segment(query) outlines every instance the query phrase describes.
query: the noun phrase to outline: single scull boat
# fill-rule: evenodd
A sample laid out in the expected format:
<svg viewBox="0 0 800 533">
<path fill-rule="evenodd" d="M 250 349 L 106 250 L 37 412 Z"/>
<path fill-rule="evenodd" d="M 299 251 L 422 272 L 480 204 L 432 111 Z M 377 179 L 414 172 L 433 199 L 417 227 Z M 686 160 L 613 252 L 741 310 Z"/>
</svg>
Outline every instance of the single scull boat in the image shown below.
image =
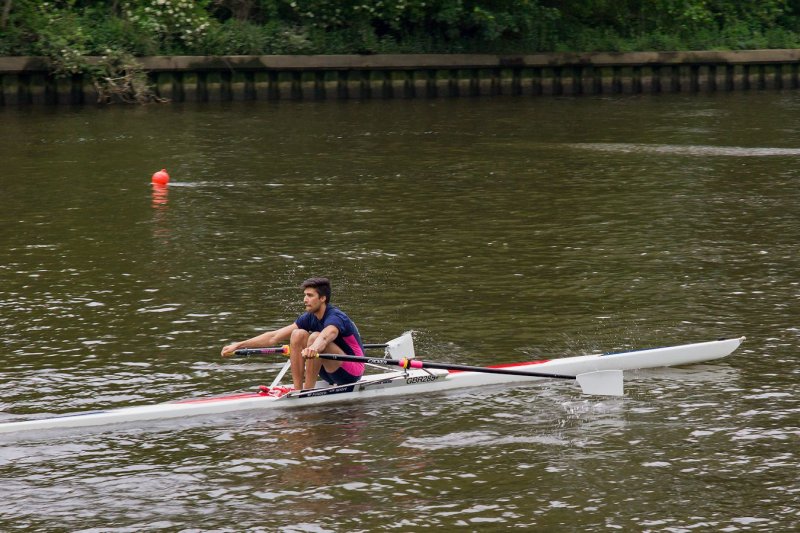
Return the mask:
<svg viewBox="0 0 800 533">
<path fill-rule="evenodd" d="M 352 384 L 296 391 L 276 384 L 258 391 L 217 397 L 192 399 L 166 403 L 79 413 L 29 420 L 0 423 L 0 433 L 14 433 L 32 430 L 85 427 L 122 423 L 206 415 L 248 410 L 299 407 L 355 399 L 402 395 L 424 394 L 458 388 L 538 381 L 551 378 L 577 378 L 584 391 L 591 393 L 595 375 L 603 382 L 608 380 L 605 376 L 617 373 L 621 376 L 622 371 L 699 363 L 724 357 L 733 352 L 745 338 L 741 337 L 700 343 L 616 353 L 597 354 L 492 366 L 485 369 L 510 370 L 516 374 L 434 368 L 445 366 L 416 362 L 401 370 L 369 375 Z M 409 333 L 387 343 L 387 357 L 414 358 L 413 342 Z M 580 381 L 580 376 L 587 376 L 588 386 Z M 380 362 L 376 359 L 365 358 L 366 362 Z"/>
</svg>

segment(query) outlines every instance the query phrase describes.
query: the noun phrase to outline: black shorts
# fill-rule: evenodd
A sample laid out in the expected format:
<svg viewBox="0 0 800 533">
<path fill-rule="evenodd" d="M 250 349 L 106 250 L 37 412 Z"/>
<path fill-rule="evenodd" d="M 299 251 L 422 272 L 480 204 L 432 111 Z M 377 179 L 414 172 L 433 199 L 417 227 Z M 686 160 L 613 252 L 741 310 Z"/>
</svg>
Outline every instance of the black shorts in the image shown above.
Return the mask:
<svg viewBox="0 0 800 533">
<path fill-rule="evenodd" d="M 351 374 L 340 367 L 332 373 L 330 373 L 323 367 L 320 368 L 319 377 L 331 385 L 343 385 L 357 382 L 360 378 L 360 376 L 356 376 Z"/>
</svg>

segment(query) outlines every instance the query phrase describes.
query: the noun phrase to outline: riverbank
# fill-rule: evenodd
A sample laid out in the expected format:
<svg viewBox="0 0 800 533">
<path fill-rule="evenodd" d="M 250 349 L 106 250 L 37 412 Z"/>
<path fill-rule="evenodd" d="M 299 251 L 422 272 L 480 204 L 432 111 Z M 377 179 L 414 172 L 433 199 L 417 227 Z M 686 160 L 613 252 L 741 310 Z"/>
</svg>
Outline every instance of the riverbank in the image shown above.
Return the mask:
<svg viewBox="0 0 800 533">
<path fill-rule="evenodd" d="M 463 54 L 364 55 L 164 56 L 136 58 L 158 98 L 173 102 L 261 100 L 297 100 L 472 97 L 505 95 L 522 96 L 542 96 L 737 91 L 767 89 L 795 89 L 799 87 L 800 49 L 775 50 L 607 53 L 550 53 L 523 55 Z M 0 106 L 61 104 L 74 105 L 97 103 L 99 94 L 93 79 L 84 73 L 55 78 L 47 60 L 39 57 L 0 57 Z M 101 58 L 90 58 L 89 62 L 99 62 Z"/>
</svg>

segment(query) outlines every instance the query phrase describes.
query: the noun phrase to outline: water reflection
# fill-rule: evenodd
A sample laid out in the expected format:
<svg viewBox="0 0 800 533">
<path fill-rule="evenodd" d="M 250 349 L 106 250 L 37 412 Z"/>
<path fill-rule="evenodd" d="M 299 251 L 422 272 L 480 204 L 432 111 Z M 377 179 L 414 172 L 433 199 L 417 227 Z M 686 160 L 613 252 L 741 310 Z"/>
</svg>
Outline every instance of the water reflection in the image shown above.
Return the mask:
<svg viewBox="0 0 800 533">
<path fill-rule="evenodd" d="M 156 212 L 161 211 L 166 209 L 168 200 L 168 186 L 164 185 L 152 184 L 152 207 Z"/>
</svg>

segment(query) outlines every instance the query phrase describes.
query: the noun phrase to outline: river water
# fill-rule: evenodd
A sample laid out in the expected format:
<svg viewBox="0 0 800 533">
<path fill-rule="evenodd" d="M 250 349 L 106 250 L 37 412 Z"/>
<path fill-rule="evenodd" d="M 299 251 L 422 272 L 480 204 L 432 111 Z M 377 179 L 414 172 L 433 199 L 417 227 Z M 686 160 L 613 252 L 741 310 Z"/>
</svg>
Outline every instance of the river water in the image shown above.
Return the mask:
<svg viewBox="0 0 800 533">
<path fill-rule="evenodd" d="M 564 381 L 344 404 L 278 413 L 251 412 L 85 431 L 51 432 L 0 438 L 0 531 L 378 531 L 461 530 L 778 531 L 800 526 L 800 257 L 800 97 L 797 92 L 724 95 L 525 99 L 521 98 L 80 108 L 0 109 L 0 325 L 4 362 L 0 375 L 0 421 L 243 391 L 271 382 L 281 363 L 275 359 L 221 360 L 220 346 L 290 322 L 302 309 L 299 282 L 314 274 L 333 278 L 333 301 L 354 317 L 366 342 L 381 342 L 413 329 L 419 357 L 478 365 L 685 343 L 745 335 L 749 338 L 732 356 L 707 365 L 627 373 L 623 399 L 584 396 Z M 167 191 L 151 190 L 150 175 L 165 167 L 173 178 Z"/>
</svg>

